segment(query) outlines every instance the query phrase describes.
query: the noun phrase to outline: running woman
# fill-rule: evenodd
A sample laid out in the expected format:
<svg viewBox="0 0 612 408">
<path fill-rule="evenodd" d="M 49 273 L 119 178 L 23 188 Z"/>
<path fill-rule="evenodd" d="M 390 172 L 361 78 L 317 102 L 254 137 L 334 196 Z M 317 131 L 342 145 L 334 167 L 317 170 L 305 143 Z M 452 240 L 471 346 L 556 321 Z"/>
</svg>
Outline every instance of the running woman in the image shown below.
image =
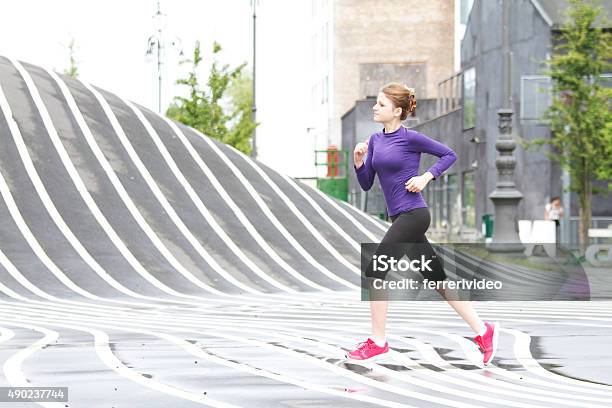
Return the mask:
<svg viewBox="0 0 612 408">
<path fill-rule="evenodd" d="M 420 243 L 420 247 L 429 254 L 435 254 L 425 235 L 431 221 L 430 214 L 421 192 L 431 180 L 437 179 L 457 160 L 453 150 L 441 143 L 419 132 L 408 129 L 401 124 L 416 107 L 415 90 L 398 83 L 390 83 L 381 88 L 373 109 L 373 120 L 384 125 L 381 132 L 375 133 L 365 142 L 357 144 L 354 150 L 354 168 L 359 182 L 363 190 L 367 191 L 372 187 L 376 173 L 381 185 L 392 224 L 376 250 L 377 255 L 384 244 L 407 243 Z M 440 286 L 437 290 L 451 306 L 460 315 L 476 334 L 474 340 L 483 354 L 483 362 L 486 366 L 494 357 L 497 347 L 499 332 L 499 323 L 483 322 L 469 301 L 452 300 L 452 295 Z M 388 305 L 388 300 L 372 300 L 372 290 L 370 290 L 371 328 L 371 336 L 365 341 L 358 344 L 355 349 L 346 354 L 347 358 L 355 360 L 368 360 L 385 355 L 389 349 L 385 334 Z M 421 272 L 429 281 L 442 281 L 446 279 L 446 275 L 438 259 L 434 257 L 432 272 L 425 271 Z M 438 156 L 438 161 L 422 175 L 418 175 L 420 157 L 423 152 Z M 372 261 L 366 272 L 366 277 L 385 278 L 372 273 Z"/>
</svg>

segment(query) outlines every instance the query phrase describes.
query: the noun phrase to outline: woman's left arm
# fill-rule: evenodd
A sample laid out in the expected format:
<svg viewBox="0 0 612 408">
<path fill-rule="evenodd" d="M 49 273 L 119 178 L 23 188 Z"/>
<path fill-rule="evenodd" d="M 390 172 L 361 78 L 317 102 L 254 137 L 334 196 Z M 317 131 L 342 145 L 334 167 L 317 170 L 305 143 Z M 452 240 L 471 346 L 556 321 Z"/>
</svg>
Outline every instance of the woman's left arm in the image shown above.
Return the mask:
<svg viewBox="0 0 612 408">
<path fill-rule="evenodd" d="M 457 159 L 455 152 L 447 146 L 419 132 L 410 130 L 409 129 L 410 145 L 415 151 L 428 153 L 439 157 L 436 163 L 429 168 L 423 175 L 412 178 L 406 182 L 406 188 L 412 192 L 420 192 L 430 180 L 439 178 Z"/>
</svg>

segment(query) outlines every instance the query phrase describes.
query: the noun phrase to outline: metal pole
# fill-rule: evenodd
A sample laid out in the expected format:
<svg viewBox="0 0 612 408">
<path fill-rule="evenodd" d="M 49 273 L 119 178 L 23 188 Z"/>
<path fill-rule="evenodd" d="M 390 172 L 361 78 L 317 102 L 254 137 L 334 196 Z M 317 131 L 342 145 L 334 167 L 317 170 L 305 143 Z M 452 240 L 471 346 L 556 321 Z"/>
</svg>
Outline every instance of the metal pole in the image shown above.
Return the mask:
<svg viewBox="0 0 612 408">
<path fill-rule="evenodd" d="M 180 48 L 179 55 L 183 56 L 182 43 L 180 38 L 174 36 L 174 39 L 169 45 L 165 44 L 163 37 L 163 21 L 162 23 L 163 15 L 161 11 L 160 0 L 157 0 L 157 11 L 153 17 L 157 22 L 157 33 L 150 36 L 147 42 L 147 50 L 146 55 L 147 57 L 153 55 L 156 51 L 157 63 L 158 85 L 158 111 L 161 115 L 162 101 L 162 69 L 164 54 L 163 55 L 165 49 L 170 48 L 170 46 L 174 47 L 178 44 Z"/>
<path fill-rule="evenodd" d="M 158 80 L 158 113 L 162 114 L 161 113 L 161 91 L 162 84 L 161 61 L 161 52 L 162 30 L 162 20 L 161 22 L 162 17 L 160 5 L 160 1 L 158 0 L 157 3 L 158 8 L 157 12 L 158 20 L 158 27 L 157 50 L 157 58 Z"/>
<path fill-rule="evenodd" d="M 253 69 L 252 67 L 253 77 L 252 85 L 253 89 L 252 92 L 253 96 L 252 107 L 252 119 L 255 124 L 256 122 L 256 62 L 256 14 L 257 0 L 252 0 L 253 10 Z M 252 148 L 251 157 L 256 158 L 257 156 L 256 129 L 254 127 L 252 137 Z"/>
<path fill-rule="evenodd" d="M 158 111 L 161 115 L 161 95 L 162 89 L 161 91 L 162 83 L 161 62 L 161 43 L 158 39 L 157 44 L 157 56 L 158 78 Z M 160 31 L 159 29 L 160 33 L 161 35 L 161 29 Z"/>
</svg>

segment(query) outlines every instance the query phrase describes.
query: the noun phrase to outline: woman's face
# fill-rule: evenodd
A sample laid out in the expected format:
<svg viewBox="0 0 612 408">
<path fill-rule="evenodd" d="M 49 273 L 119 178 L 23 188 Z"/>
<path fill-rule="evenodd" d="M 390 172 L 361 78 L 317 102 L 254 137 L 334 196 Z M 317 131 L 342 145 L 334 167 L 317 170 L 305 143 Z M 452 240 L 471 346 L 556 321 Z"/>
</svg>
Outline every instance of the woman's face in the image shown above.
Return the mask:
<svg viewBox="0 0 612 408">
<path fill-rule="evenodd" d="M 377 99 L 377 103 L 373 107 L 373 117 L 374 121 L 382 123 L 389 122 L 396 116 L 399 118 L 401 114 L 401 108 L 394 108 L 391 100 L 382 92 L 379 92 Z"/>
</svg>

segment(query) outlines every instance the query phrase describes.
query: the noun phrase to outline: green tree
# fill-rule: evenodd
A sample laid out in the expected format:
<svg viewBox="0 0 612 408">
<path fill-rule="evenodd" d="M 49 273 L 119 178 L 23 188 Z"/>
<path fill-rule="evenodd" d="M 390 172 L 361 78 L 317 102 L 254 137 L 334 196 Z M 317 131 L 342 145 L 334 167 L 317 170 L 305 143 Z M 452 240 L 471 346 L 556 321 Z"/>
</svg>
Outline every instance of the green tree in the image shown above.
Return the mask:
<svg viewBox="0 0 612 408">
<path fill-rule="evenodd" d="M 70 65 L 69 68 L 64 70 L 63 73 L 70 76 L 74 78 L 77 78 L 79 74 L 76 60 L 75 55 L 75 39 L 73 38 L 72 37 L 67 47 L 68 48 L 69 56 L 69 61 Z"/>
<path fill-rule="evenodd" d="M 612 184 L 608 182 L 608 190 L 600 189 L 592 185 L 594 179 L 609 181 L 612 177 L 612 120 L 610 108 L 611 88 L 602 85 L 600 79 L 602 73 L 611 72 L 611 34 L 599 28 L 594 28 L 594 23 L 598 16 L 608 26 L 606 17 L 600 14 L 602 9 L 595 0 L 569 0 L 570 5 L 566 12 L 569 19 L 560 30 L 553 56 L 548 62 L 550 67 L 544 73 L 552 78 L 552 103 L 545 116 L 549 121 L 552 135 L 549 139 L 537 138 L 529 141 L 519 137 L 519 142 L 526 148 L 548 144 L 555 148 L 546 153 L 549 158 L 558 162 L 569 174 L 571 179 L 569 190 L 578 194 L 580 202 L 580 225 L 579 229 L 580 251 L 584 255 L 588 241 L 588 229 L 591 225 L 592 217 L 592 194 L 607 193 L 612 190 Z"/>
<path fill-rule="evenodd" d="M 252 119 L 253 95 L 253 82 L 250 73 L 246 72 L 242 72 L 240 76 L 231 83 L 227 93 L 230 99 L 231 115 L 232 128 L 224 142 L 233 146 L 249 155 L 252 151 L 251 138 L 254 130 L 259 123 L 255 123 Z"/>
<path fill-rule="evenodd" d="M 213 45 L 213 62 L 206 86 L 202 88 L 198 79 L 198 68 L 202 61 L 200 43 L 196 42 L 193 59 L 182 60 L 179 64 L 191 64 L 192 69 L 187 78 L 179 79 L 175 83 L 187 86 L 189 90 L 189 97 L 175 96 L 166 113 L 166 116 L 198 130 L 204 134 L 231 145 L 248 155 L 252 150 L 249 141 L 250 134 L 247 130 L 255 128 L 244 118 L 243 109 L 245 94 L 241 91 L 242 77 L 242 71 L 247 64 L 244 63 L 231 70 L 228 64 L 219 66 L 216 56 L 223 48 L 215 41 Z M 233 110 L 227 114 L 224 105 L 228 105 L 225 93 L 235 96 L 229 104 Z"/>
</svg>

